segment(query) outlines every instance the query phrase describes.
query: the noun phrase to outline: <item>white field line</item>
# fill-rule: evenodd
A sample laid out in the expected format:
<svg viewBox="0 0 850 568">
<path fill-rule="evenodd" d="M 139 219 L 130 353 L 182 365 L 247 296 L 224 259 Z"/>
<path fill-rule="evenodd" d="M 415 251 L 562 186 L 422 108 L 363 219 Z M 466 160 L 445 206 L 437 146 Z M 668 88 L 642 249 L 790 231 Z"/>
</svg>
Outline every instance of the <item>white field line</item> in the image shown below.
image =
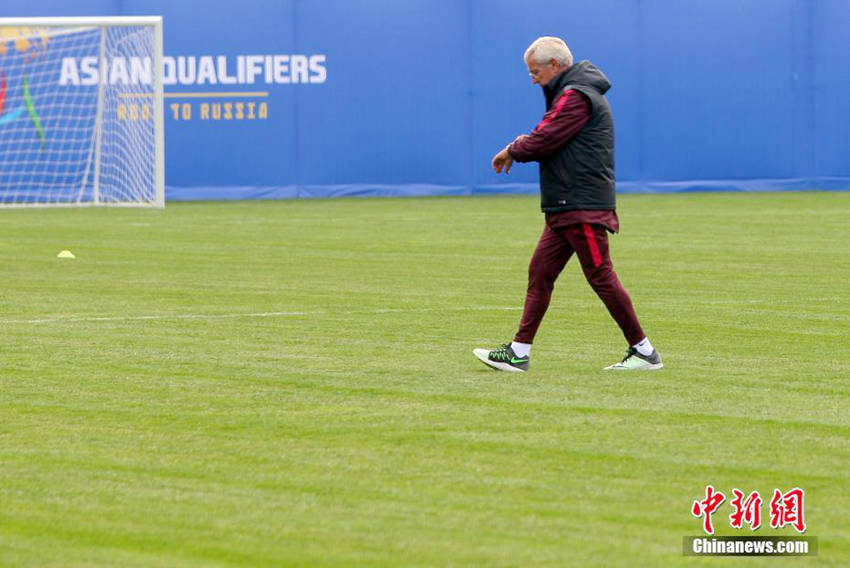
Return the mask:
<svg viewBox="0 0 850 568">
<path fill-rule="evenodd" d="M 327 310 L 305 311 L 282 311 L 260 312 L 213 314 L 165 314 L 130 316 L 91 316 L 71 315 L 22 320 L 0 320 L 0 324 L 41 324 L 87 322 L 117 322 L 171 320 L 206 320 L 248 318 L 265 318 L 307 316 L 338 315 L 360 315 L 402 313 L 421 313 L 439 311 L 508 311 L 521 310 L 523 307 L 468 306 L 453 308 L 391 308 L 368 310 L 353 310 L 333 311 Z"/>
</svg>

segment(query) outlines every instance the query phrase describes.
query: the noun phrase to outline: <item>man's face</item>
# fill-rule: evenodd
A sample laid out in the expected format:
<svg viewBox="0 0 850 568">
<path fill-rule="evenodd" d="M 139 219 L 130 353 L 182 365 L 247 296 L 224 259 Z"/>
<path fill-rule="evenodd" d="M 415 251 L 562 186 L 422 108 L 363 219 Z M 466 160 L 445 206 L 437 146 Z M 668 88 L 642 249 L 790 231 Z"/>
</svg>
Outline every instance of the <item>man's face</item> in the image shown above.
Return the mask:
<svg viewBox="0 0 850 568">
<path fill-rule="evenodd" d="M 555 59 L 551 59 L 546 62 L 542 63 L 537 62 L 532 56 L 526 63 L 533 83 L 538 85 L 545 86 L 557 75 L 561 68 Z"/>
</svg>

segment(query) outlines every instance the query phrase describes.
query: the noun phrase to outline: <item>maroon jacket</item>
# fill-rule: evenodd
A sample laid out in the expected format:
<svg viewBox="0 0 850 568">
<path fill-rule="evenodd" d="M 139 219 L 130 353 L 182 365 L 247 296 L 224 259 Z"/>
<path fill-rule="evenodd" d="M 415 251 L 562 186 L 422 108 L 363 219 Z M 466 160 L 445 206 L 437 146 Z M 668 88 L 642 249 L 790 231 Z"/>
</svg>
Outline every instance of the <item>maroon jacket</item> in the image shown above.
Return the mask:
<svg viewBox="0 0 850 568">
<path fill-rule="evenodd" d="M 553 154 L 577 134 L 590 118 L 591 110 L 591 104 L 585 95 L 575 90 L 569 90 L 564 92 L 530 134 L 519 136 L 507 149 L 515 161 L 522 162 L 538 161 Z"/>
</svg>

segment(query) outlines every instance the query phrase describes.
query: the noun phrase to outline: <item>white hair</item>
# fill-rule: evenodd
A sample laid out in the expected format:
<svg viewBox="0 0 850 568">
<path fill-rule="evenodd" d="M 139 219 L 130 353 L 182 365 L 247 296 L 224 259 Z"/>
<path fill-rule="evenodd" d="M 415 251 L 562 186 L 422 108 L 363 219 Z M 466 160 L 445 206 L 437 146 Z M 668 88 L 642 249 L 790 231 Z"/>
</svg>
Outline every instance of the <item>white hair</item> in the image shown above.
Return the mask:
<svg viewBox="0 0 850 568">
<path fill-rule="evenodd" d="M 532 58 L 538 63 L 545 63 L 552 59 L 556 60 L 561 67 L 570 67 L 573 63 L 573 56 L 570 50 L 564 41 L 558 37 L 544 36 L 536 39 L 527 49 L 524 54 L 524 60 L 526 63 Z"/>
</svg>

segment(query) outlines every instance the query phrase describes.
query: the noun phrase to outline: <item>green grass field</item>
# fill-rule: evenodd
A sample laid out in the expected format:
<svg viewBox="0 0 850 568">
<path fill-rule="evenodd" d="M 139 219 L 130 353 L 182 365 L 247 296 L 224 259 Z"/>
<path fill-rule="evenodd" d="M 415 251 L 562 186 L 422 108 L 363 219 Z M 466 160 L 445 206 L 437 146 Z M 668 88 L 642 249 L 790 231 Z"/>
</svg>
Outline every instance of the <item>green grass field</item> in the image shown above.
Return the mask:
<svg viewBox="0 0 850 568">
<path fill-rule="evenodd" d="M 534 197 L 504 197 L 171 204 L 164 210 L 0 210 L 3 342 L 0 360 L 0 564 L 7 566 L 445 566 L 597 566 L 738 565 L 742 559 L 683 557 L 682 537 L 701 534 L 701 522 L 689 513 L 710 483 L 729 497 L 713 517 L 719 534 L 755 534 L 729 527 L 731 489 L 758 490 L 764 499 L 762 536 L 797 535 L 793 529 L 770 529 L 768 501 L 774 489 L 805 488 L 807 535 L 820 539 L 817 557 L 745 559 L 748 565 L 849 565 L 850 548 L 850 193 L 812 193 L 621 196 L 622 234 L 612 238 L 613 262 L 667 368 L 659 372 L 611 374 L 600 369 L 622 358 L 626 343 L 573 262 L 563 273 L 535 344 L 530 374 L 492 373 L 472 356 L 473 347 L 492 347 L 513 337 L 523 299 L 527 264 L 543 223 Z M 56 259 L 62 248 L 75 252 L 77 260 Z"/>
</svg>

